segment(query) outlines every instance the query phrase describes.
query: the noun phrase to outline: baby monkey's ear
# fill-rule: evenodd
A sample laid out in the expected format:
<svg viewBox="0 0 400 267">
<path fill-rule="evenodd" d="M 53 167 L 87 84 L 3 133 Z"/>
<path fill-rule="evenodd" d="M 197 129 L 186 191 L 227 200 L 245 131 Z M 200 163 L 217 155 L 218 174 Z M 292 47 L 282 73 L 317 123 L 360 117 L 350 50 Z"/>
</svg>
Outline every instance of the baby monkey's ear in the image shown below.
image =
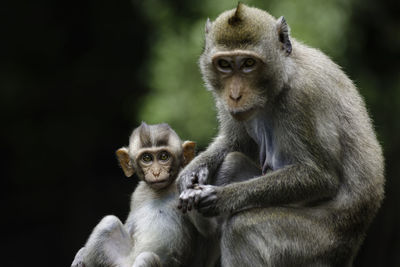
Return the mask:
<svg viewBox="0 0 400 267">
<path fill-rule="evenodd" d="M 182 166 L 186 166 L 195 156 L 195 151 L 196 143 L 192 141 L 186 141 L 182 144 L 183 154 L 184 160 Z"/>
<path fill-rule="evenodd" d="M 131 177 L 134 173 L 134 169 L 129 155 L 128 150 L 126 147 L 122 147 L 116 151 L 116 155 L 125 175 L 128 177 Z"/>
</svg>

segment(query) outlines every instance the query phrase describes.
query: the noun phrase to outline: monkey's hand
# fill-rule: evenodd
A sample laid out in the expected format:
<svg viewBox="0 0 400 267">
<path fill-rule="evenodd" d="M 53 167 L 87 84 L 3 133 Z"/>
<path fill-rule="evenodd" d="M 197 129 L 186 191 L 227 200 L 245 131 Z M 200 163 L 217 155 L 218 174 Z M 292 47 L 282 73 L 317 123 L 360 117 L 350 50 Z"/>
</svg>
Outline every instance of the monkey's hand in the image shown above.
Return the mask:
<svg viewBox="0 0 400 267">
<path fill-rule="evenodd" d="M 189 188 L 191 189 L 187 189 L 182 192 L 179 197 L 179 201 L 178 208 L 182 210 L 183 213 L 185 213 L 188 211 L 192 210 L 192 208 L 194 204 L 194 200 L 197 196 L 198 198 L 199 190 Z"/>
<path fill-rule="evenodd" d="M 195 166 L 195 168 L 190 168 L 190 166 L 186 167 L 180 174 L 178 178 L 178 188 L 180 192 L 182 192 L 189 189 L 193 189 L 196 184 L 200 184 L 201 185 L 205 184 L 208 178 L 209 172 L 208 168 L 204 165 L 199 165 L 201 166 Z"/>
<path fill-rule="evenodd" d="M 180 201 L 179 207 L 181 208 L 183 212 L 190 211 L 193 207 L 197 209 L 201 214 L 207 217 L 215 216 L 219 215 L 222 211 L 219 204 L 219 196 L 218 198 L 219 187 L 210 185 L 196 185 L 194 189 L 188 189 L 181 193 L 179 201 Z"/>
</svg>

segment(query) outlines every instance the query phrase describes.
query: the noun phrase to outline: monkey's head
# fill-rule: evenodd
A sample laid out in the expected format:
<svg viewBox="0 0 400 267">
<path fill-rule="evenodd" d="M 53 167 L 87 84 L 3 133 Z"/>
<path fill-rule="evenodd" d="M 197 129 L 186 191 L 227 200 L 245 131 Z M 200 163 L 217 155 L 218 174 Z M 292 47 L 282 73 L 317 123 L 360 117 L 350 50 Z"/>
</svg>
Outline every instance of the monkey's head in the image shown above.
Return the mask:
<svg viewBox="0 0 400 267">
<path fill-rule="evenodd" d="M 237 120 L 246 120 L 250 118 L 274 96 L 278 94 L 286 80 L 286 61 L 291 52 L 292 48 L 289 38 L 289 28 L 283 17 L 276 19 L 266 12 L 256 8 L 252 8 L 240 3 L 236 9 L 230 10 L 223 13 L 213 22 L 207 20 L 205 31 L 205 47 L 200 60 L 200 67 L 207 86 L 214 94 L 218 102 Z"/>
<path fill-rule="evenodd" d="M 149 125 L 142 123 L 139 127 L 134 130 L 130 138 L 129 147 L 123 147 L 117 150 L 116 154 L 120 164 L 126 176 L 130 177 L 136 172 L 139 178 L 147 183 L 151 187 L 155 189 L 161 189 L 170 185 L 177 177 L 179 170 L 194 158 L 195 143 L 190 141 L 182 142 L 176 133 L 166 124 Z"/>
</svg>

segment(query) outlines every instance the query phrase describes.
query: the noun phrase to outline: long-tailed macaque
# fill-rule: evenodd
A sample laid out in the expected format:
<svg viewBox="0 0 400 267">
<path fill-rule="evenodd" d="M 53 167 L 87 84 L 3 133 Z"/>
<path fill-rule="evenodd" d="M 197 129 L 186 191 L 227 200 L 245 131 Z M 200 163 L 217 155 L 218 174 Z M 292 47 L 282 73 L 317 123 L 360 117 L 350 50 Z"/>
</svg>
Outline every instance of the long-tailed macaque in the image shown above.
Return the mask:
<svg viewBox="0 0 400 267">
<path fill-rule="evenodd" d="M 236 9 L 224 12 L 214 22 L 206 21 L 205 47 L 200 59 L 200 66 L 207 88 L 213 93 L 218 111 L 219 133 L 213 143 L 181 172 L 179 179 L 181 195 L 180 207 L 185 211 L 193 206 L 201 213 L 207 216 L 225 215 L 226 219 L 221 226 L 221 256 L 222 266 L 350 266 L 365 235 L 367 228 L 381 204 L 384 193 L 384 166 L 381 148 L 377 140 L 363 101 L 352 82 L 337 65 L 321 52 L 298 42 L 289 36 L 289 27 L 283 17 L 276 19 L 265 11 L 239 4 Z"/>
<path fill-rule="evenodd" d="M 86 244 L 77 254 L 72 266 L 140 267 L 181 266 L 214 266 L 219 252 L 215 239 L 212 221 L 195 214 L 183 215 L 176 207 L 178 203 L 178 193 L 175 180 L 181 168 L 187 164 L 194 156 L 195 143 L 190 141 L 182 142 L 178 136 L 167 124 L 149 125 L 143 123 L 131 134 L 129 146 L 117 150 L 116 155 L 127 178 L 136 173 L 140 181 L 132 196 L 130 213 L 124 225 L 117 217 L 110 215 L 103 218 L 93 231 Z"/>
</svg>

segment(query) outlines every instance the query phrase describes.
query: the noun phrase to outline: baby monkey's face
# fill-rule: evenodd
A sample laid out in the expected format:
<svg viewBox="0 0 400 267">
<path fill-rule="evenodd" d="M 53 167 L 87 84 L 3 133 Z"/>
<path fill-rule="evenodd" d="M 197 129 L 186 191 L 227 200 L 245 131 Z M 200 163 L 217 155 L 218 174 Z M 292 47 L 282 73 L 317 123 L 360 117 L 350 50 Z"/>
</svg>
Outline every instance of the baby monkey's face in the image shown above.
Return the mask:
<svg viewBox="0 0 400 267">
<path fill-rule="evenodd" d="M 193 158 L 195 154 L 195 142 L 191 141 L 182 142 L 178 135 L 166 124 L 149 125 L 142 123 L 139 127 L 134 130 L 130 138 L 130 143 L 128 147 L 123 147 L 117 150 L 116 154 L 120 164 L 126 176 L 131 177 L 134 173 L 149 186 L 154 189 L 166 189 L 176 179 L 180 169 L 190 162 Z"/>
<path fill-rule="evenodd" d="M 150 148 L 143 151 L 137 156 L 136 161 L 141 169 L 144 175 L 143 180 L 151 187 L 156 189 L 160 189 L 165 187 L 169 185 L 174 180 L 171 176 L 171 168 L 173 165 L 175 159 L 174 158 L 170 151 L 168 151 L 166 147 L 164 148 Z"/>
</svg>

